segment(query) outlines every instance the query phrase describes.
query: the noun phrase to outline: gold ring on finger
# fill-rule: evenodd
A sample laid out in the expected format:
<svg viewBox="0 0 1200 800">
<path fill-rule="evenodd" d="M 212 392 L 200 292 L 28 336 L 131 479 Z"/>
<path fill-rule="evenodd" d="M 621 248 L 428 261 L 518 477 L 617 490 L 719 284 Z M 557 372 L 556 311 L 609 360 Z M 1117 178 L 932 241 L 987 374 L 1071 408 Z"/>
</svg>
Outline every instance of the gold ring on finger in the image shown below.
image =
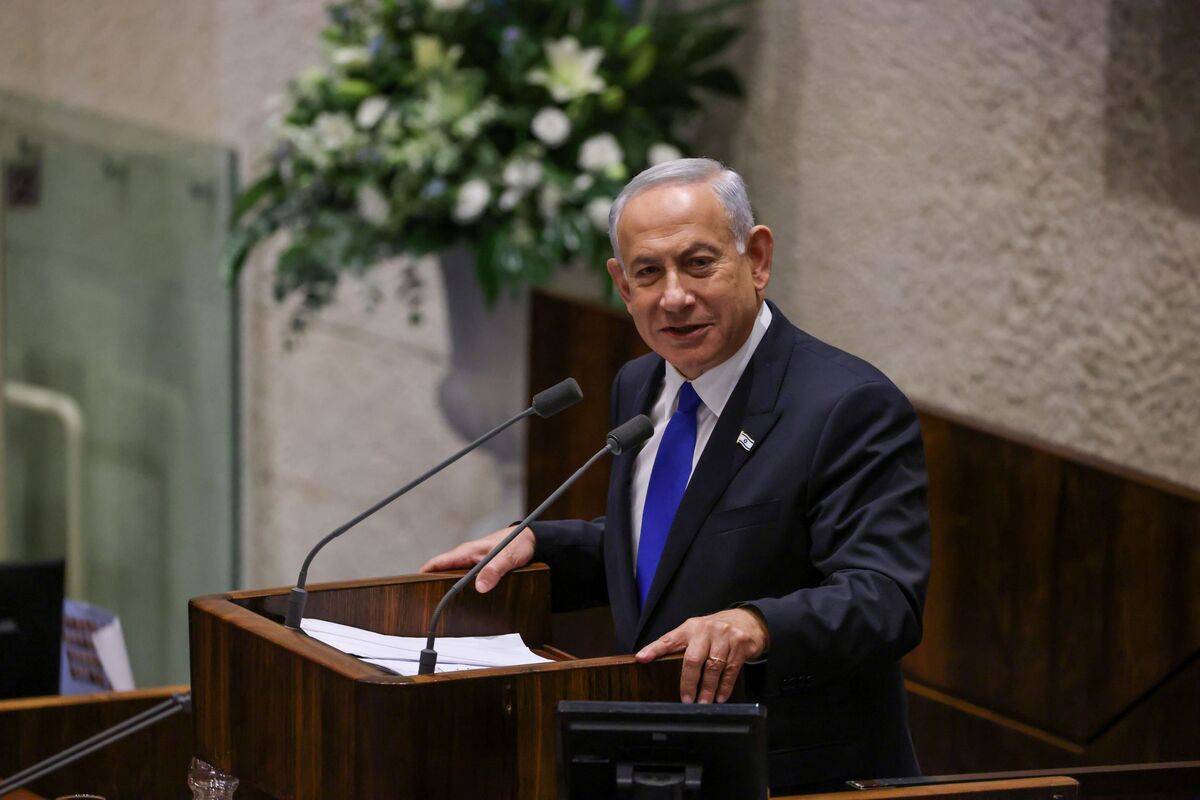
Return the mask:
<svg viewBox="0 0 1200 800">
<path fill-rule="evenodd" d="M 721 664 L 725 664 L 728 662 L 724 659 L 718 657 L 708 656 L 708 660 L 713 662 L 717 662 Z"/>
</svg>

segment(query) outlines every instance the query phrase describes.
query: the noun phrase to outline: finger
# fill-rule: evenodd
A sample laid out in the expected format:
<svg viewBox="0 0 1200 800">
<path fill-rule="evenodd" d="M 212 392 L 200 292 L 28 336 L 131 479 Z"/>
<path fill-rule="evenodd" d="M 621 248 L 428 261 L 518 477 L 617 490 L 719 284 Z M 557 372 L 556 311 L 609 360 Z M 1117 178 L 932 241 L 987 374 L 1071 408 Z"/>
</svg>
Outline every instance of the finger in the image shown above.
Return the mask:
<svg viewBox="0 0 1200 800">
<path fill-rule="evenodd" d="M 678 628 L 665 634 L 657 640 L 646 646 L 636 654 L 635 658 L 640 662 L 645 663 L 667 654 L 678 652 L 686 647 L 686 638 L 681 635 L 681 629 Z"/>
<path fill-rule="evenodd" d="M 710 643 L 707 634 L 700 634 L 691 636 L 684 654 L 680 683 L 680 696 L 683 703 L 694 703 L 700 679 L 709 650 Z"/>
<path fill-rule="evenodd" d="M 731 695 L 741 670 L 745 662 L 745 657 L 736 649 L 731 652 L 716 692 L 716 702 L 723 703 L 727 701 Z"/>
<path fill-rule="evenodd" d="M 700 688 L 697 698 L 698 702 L 704 704 L 713 702 L 718 687 L 729 660 L 729 650 L 727 645 L 715 641 L 710 644 L 710 650 L 703 665 L 700 682 Z"/>
<path fill-rule="evenodd" d="M 441 571 L 472 566 L 478 561 L 478 557 L 474 557 L 461 546 L 433 557 L 422 566 L 419 571 L 423 573 Z"/>
<path fill-rule="evenodd" d="M 475 583 L 477 591 L 484 593 L 493 588 L 503 576 L 513 569 L 521 565 L 514 553 L 513 542 L 503 550 L 477 574 Z"/>
</svg>

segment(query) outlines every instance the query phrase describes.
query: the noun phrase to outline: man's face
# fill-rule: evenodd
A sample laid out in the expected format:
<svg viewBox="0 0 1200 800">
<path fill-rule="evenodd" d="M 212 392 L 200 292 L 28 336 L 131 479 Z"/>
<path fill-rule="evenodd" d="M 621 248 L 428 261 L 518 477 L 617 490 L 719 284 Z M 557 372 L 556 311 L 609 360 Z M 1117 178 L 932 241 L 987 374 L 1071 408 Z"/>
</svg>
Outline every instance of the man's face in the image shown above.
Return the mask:
<svg viewBox="0 0 1200 800">
<path fill-rule="evenodd" d="M 608 261 L 609 272 L 645 343 L 690 380 L 731 357 L 748 338 L 769 278 L 773 244 L 770 230 L 760 225 L 751 230 L 744 254 L 739 254 L 723 207 L 708 183 L 654 187 L 635 196 L 623 209 L 616 234 L 625 269 L 613 258 Z"/>
</svg>

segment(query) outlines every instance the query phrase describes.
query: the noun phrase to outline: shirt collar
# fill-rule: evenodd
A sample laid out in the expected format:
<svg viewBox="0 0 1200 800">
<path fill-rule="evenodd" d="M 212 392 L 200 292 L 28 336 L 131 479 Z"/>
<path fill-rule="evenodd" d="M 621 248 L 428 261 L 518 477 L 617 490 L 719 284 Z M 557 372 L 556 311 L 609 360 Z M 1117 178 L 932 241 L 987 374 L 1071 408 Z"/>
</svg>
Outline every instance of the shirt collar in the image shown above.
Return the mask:
<svg viewBox="0 0 1200 800">
<path fill-rule="evenodd" d="M 706 371 L 691 382 L 703 405 L 716 416 L 720 416 L 732 392 L 772 321 L 772 313 L 764 300 L 761 306 L 750 333 L 745 342 L 729 359 Z M 665 367 L 663 393 L 671 399 L 671 409 L 673 413 L 679 388 L 687 380 L 669 361 Z"/>
</svg>

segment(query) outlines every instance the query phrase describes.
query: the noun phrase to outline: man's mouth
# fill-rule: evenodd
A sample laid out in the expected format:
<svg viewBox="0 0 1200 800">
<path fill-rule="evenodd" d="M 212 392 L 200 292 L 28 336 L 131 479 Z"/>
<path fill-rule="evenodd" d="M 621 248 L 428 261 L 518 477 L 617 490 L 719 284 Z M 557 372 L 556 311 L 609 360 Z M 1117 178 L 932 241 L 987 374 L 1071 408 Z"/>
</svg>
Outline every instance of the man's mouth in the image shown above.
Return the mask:
<svg viewBox="0 0 1200 800">
<path fill-rule="evenodd" d="M 698 323 L 700 324 L 677 325 L 667 326 L 663 328 L 663 332 L 674 338 L 685 339 L 698 335 L 711 326 L 711 323 Z"/>
</svg>

